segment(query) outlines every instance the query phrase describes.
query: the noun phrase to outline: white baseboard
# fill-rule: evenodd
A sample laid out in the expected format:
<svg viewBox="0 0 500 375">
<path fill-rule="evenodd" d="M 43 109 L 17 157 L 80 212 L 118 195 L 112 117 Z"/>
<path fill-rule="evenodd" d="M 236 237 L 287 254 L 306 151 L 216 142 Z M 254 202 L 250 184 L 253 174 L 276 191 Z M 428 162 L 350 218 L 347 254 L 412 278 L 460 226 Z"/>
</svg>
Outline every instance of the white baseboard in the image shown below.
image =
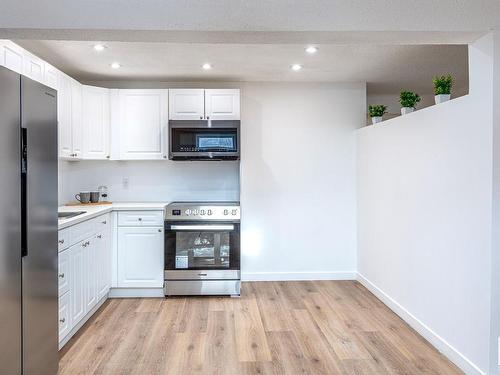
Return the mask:
<svg viewBox="0 0 500 375">
<path fill-rule="evenodd" d="M 289 281 L 312 280 L 355 280 L 357 273 L 354 271 L 333 271 L 329 272 L 321 271 L 311 271 L 309 272 L 242 272 L 242 281 Z"/>
<path fill-rule="evenodd" d="M 436 333 L 429 327 L 413 315 L 405 308 L 370 281 L 362 275 L 358 273 L 357 276 L 357 280 L 407 323 L 434 346 L 438 350 L 467 374 L 472 375 L 487 375 L 471 361 Z"/>
<path fill-rule="evenodd" d="M 110 298 L 164 298 L 165 296 L 163 288 L 111 288 L 109 295 Z"/>
</svg>

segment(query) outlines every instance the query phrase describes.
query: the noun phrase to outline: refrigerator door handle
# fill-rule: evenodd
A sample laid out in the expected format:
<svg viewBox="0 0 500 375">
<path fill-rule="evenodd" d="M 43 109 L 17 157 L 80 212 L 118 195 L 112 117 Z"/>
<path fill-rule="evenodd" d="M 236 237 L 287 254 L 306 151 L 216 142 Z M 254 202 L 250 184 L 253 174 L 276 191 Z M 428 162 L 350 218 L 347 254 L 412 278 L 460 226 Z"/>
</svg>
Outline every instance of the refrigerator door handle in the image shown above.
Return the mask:
<svg viewBox="0 0 500 375">
<path fill-rule="evenodd" d="M 28 244 L 27 237 L 28 232 L 27 227 L 27 167 L 28 169 L 27 162 L 28 161 L 27 154 L 27 127 L 21 127 L 21 154 L 22 152 L 21 159 L 21 237 L 21 256 L 25 258 L 28 254 Z"/>
</svg>

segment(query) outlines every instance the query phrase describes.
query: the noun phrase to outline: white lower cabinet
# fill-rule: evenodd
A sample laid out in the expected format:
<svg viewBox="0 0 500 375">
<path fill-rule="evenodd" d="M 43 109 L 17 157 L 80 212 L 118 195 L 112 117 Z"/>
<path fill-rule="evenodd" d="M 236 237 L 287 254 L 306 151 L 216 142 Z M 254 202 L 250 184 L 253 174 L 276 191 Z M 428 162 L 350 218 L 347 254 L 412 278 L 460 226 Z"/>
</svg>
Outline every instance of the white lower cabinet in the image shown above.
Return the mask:
<svg viewBox="0 0 500 375">
<path fill-rule="evenodd" d="M 60 248 L 58 261 L 59 291 L 59 341 L 61 347 L 92 314 L 99 302 L 106 298 L 110 290 L 112 269 L 111 258 L 110 225 L 110 215 L 106 214 L 59 231 L 59 244 Z M 72 245 L 65 249 L 64 244 Z"/>
<path fill-rule="evenodd" d="M 71 320 L 73 324 L 77 324 L 85 315 L 85 256 L 86 242 L 83 241 L 74 245 L 69 249 L 70 263 L 70 302 Z"/>
<path fill-rule="evenodd" d="M 164 277 L 163 278 L 164 264 L 164 239 L 162 227 L 118 227 L 118 287 L 125 288 L 158 288 L 163 287 Z"/>
<path fill-rule="evenodd" d="M 63 295 L 59 297 L 59 341 L 63 340 L 70 331 L 71 329 L 71 324 L 70 317 L 71 319 L 70 308 L 70 293 L 68 292 Z"/>
<path fill-rule="evenodd" d="M 97 304 L 97 260 L 97 242 L 95 238 L 92 238 L 85 242 L 87 245 L 84 258 L 85 260 L 85 304 L 85 313 L 90 312 Z"/>
</svg>

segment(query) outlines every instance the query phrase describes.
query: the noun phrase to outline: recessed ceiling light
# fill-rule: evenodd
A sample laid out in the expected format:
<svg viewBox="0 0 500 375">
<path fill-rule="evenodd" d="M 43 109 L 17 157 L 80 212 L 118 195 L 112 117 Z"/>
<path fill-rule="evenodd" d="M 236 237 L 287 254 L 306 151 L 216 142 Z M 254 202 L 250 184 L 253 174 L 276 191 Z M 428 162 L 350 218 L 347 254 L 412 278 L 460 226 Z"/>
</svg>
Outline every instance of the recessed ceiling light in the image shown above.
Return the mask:
<svg viewBox="0 0 500 375">
<path fill-rule="evenodd" d="M 101 44 L 95 44 L 93 47 L 95 51 L 101 52 L 102 51 L 106 48 L 105 45 Z"/>
<path fill-rule="evenodd" d="M 298 71 L 302 69 L 302 65 L 298 64 L 292 64 L 290 67 L 290 69 L 294 71 Z"/>
<path fill-rule="evenodd" d="M 117 62 L 113 62 L 111 65 L 111 68 L 115 69 L 119 69 L 121 66 L 122 65 Z"/>
<path fill-rule="evenodd" d="M 202 67 L 204 70 L 208 70 L 212 69 L 212 65 L 209 63 L 204 63 L 202 66 Z"/>
<path fill-rule="evenodd" d="M 309 46 L 304 50 L 309 54 L 313 54 L 317 52 L 318 50 L 319 49 L 315 46 Z"/>
</svg>

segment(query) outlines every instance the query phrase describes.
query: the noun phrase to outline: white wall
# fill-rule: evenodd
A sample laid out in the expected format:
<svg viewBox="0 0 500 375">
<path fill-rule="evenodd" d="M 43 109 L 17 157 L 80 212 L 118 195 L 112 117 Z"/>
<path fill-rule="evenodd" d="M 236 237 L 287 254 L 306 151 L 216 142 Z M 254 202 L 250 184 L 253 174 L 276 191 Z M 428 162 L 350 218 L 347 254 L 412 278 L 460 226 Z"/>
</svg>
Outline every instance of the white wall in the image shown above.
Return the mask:
<svg viewBox="0 0 500 375">
<path fill-rule="evenodd" d="M 139 201 L 212 200 L 239 200 L 239 165 L 238 161 L 218 162 L 178 162 L 159 160 L 161 161 L 94 161 L 64 162 L 60 163 L 60 190 L 59 194 L 60 205 L 75 200 L 74 195 L 80 191 L 96 189 L 100 185 L 108 186 L 111 201 Z M 123 182 L 124 178 L 128 178 L 128 186 L 124 186 Z"/>
<path fill-rule="evenodd" d="M 361 281 L 379 296 L 444 353 L 470 374 L 488 373 L 489 364 L 490 286 L 492 182 L 492 46 L 490 37 L 484 37 L 470 47 L 470 95 L 384 122 L 379 126 L 369 126 L 358 131 L 358 267 Z"/>
<path fill-rule="evenodd" d="M 242 215 L 242 270 L 244 279 L 354 278 L 356 267 L 355 129 L 365 122 L 365 84 L 358 83 L 342 84 L 285 84 L 248 83 L 243 85 L 242 120 L 241 195 Z"/>
</svg>

